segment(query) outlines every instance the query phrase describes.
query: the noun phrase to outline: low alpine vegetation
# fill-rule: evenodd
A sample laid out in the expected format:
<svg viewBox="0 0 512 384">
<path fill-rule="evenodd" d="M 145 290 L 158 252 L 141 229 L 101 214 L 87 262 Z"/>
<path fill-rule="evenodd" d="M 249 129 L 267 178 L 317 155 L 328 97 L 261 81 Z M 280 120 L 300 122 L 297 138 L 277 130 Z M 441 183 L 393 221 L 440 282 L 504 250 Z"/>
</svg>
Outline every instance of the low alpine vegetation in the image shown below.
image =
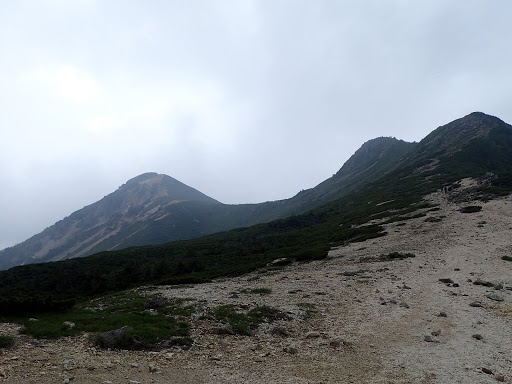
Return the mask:
<svg viewBox="0 0 512 384">
<path fill-rule="evenodd" d="M 247 335 L 251 335 L 254 330 L 262 323 L 270 323 L 277 320 L 288 320 L 290 317 L 278 309 L 268 306 L 259 306 L 252 309 L 245 313 L 236 309 L 234 305 L 221 305 L 213 309 L 211 318 L 231 326 L 236 334 Z"/>
<path fill-rule="evenodd" d="M 189 345 L 193 342 L 189 337 L 189 328 L 188 317 L 195 311 L 195 307 L 185 300 L 179 300 L 149 299 L 136 290 L 130 290 L 79 303 L 71 310 L 64 312 L 47 313 L 39 315 L 36 321 L 31 321 L 24 318 L 11 318 L 10 320 L 23 324 L 22 333 L 38 338 L 56 338 L 78 334 L 82 332 L 89 332 L 93 334 L 92 339 L 102 345 L 100 335 L 105 332 L 117 330 L 124 328 L 128 330 L 121 335 L 119 344 L 116 348 L 130 349 L 135 347 L 139 349 L 157 349 L 162 346 L 177 344 L 182 345 Z M 64 322 L 72 323 L 73 327 L 63 327 Z"/>
<path fill-rule="evenodd" d="M 14 338 L 13 337 L 8 335 L 4 335 L 0 334 L 0 348 L 9 348 L 13 346 L 15 342 Z"/>
<path fill-rule="evenodd" d="M 480 212 L 482 208 L 481 206 L 465 206 L 467 207 L 462 207 L 460 210 L 461 213 L 473 213 Z"/>
</svg>

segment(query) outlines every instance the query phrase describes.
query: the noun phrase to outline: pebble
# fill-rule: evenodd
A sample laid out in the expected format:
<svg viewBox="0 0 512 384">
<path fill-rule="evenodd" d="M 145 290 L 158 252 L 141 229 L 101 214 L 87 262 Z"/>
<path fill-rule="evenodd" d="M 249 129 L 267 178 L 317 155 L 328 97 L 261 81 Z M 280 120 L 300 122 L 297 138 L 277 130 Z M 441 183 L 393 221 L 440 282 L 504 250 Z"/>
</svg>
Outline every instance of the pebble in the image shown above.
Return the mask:
<svg viewBox="0 0 512 384">
<path fill-rule="evenodd" d="M 431 337 L 433 336 L 427 335 L 424 336 L 424 341 L 429 342 L 434 342 L 434 339 Z"/>
<path fill-rule="evenodd" d="M 311 331 L 306 334 L 306 338 L 318 338 L 320 337 L 320 333 L 316 331 Z"/>
<path fill-rule="evenodd" d="M 482 304 L 478 302 L 475 301 L 475 302 L 470 303 L 469 305 L 472 307 L 482 307 Z"/>
<path fill-rule="evenodd" d="M 343 340 L 337 339 L 333 340 L 332 339 L 329 343 L 330 346 L 336 349 L 340 347 L 344 344 Z"/>
<path fill-rule="evenodd" d="M 66 376 L 63 381 L 64 384 L 66 384 L 70 383 L 70 381 L 74 379 L 74 376 Z"/>
<path fill-rule="evenodd" d="M 220 327 L 213 330 L 214 335 L 215 334 L 222 335 L 234 335 L 235 333 L 233 327 L 229 324 L 224 324 L 224 325 Z"/>
<path fill-rule="evenodd" d="M 75 368 L 75 364 L 73 360 L 66 359 L 68 360 L 64 360 L 62 363 L 64 367 L 64 369 L 69 370 L 71 370 Z"/>
<path fill-rule="evenodd" d="M 505 380 L 505 379 L 504 375 L 496 375 L 495 377 L 496 381 L 500 382 L 504 382 Z"/>
<path fill-rule="evenodd" d="M 298 349 L 294 347 L 287 347 L 283 348 L 283 351 L 290 354 L 294 355 L 298 353 Z"/>
<path fill-rule="evenodd" d="M 472 338 L 476 339 L 477 340 L 482 340 L 483 338 L 483 336 L 479 334 L 475 334 L 471 336 L 473 337 Z"/>
<path fill-rule="evenodd" d="M 447 317 L 447 314 L 445 312 L 441 312 L 436 316 L 441 317 Z"/>
<path fill-rule="evenodd" d="M 274 335 L 281 336 L 285 336 L 285 337 L 289 336 L 289 332 L 288 331 L 285 327 L 279 326 L 275 327 L 274 327 L 271 332 Z"/>
<path fill-rule="evenodd" d="M 47 361 L 49 359 L 48 355 L 41 355 L 33 357 L 30 361 L 34 362 L 41 361 Z"/>
<path fill-rule="evenodd" d="M 487 297 L 488 298 L 495 301 L 500 301 L 498 302 L 504 301 L 503 297 L 494 292 L 492 292 L 488 294 Z"/>
</svg>

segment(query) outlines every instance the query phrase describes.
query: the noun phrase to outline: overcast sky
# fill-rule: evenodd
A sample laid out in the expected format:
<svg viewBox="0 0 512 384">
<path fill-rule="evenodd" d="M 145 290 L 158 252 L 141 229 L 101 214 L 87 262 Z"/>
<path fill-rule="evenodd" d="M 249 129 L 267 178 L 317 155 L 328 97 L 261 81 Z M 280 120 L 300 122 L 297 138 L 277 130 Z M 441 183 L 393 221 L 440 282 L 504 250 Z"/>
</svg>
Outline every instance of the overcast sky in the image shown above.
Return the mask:
<svg viewBox="0 0 512 384">
<path fill-rule="evenodd" d="M 300 190 L 313 187 L 336 172 L 365 141 L 380 136 L 391 136 L 408 141 L 419 141 L 436 127 L 478 110 L 512 123 L 512 22 L 512 2 L 508 0 L 373 0 L 255 0 L 185 0 L 52 0 L 14 1 L 0 1 L 0 249 L 21 242 L 75 211 L 102 198 L 136 175 L 149 171 L 165 173 L 224 203 L 260 202 L 291 197 Z"/>
</svg>

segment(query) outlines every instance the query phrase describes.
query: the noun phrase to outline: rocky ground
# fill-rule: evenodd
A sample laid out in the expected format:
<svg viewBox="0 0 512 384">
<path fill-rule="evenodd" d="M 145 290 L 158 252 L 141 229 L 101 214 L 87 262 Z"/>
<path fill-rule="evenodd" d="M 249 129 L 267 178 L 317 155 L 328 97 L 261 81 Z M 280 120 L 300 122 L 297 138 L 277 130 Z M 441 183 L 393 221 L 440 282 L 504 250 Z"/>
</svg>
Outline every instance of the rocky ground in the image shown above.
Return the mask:
<svg viewBox="0 0 512 384">
<path fill-rule="evenodd" d="M 57 340 L 36 340 L 17 334 L 18 326 L 14 324 L 0 324 L 0 332 L 16 336 L 16 346 L 0 351 L 0 383 L 243 383 L 479 383 L 512 382 L 512 262 L 500 259 L 505 255 L 512 256 L 512 197 L 474 203 L 484 208 L 478 213 L 460 213 L 459 208 L 466 204 L 451 202 L 450 195 L 438 192 L 428 198 L 441 209 L 427 212 L 427 216 L 387 225 L 388 236 L 333 249 L 327 260 L 295 265 L 202 285 L 178 288 L 164 287 L 153 293 L 171 297 L 191 298 L 203 308 L 231 304 L 245 309 L 267 304 L 288 313 L 290 319 L 262 325 L 252 336 L 220 335 L 213 330 L 220 325 L 198 317 L 192 320 L 193 346 L 186 351 L 175 347 L 157 352 L 103 350 L 92 346 L 87 335 Z M 393 252 L 412 253 L 415 257 L 382 261 L 379 257 Z M 262 294 L 249 293 L 254 288 L 268 288 L 272 293 Z M 491 282 L 492 286 L 473 283 Z"/>
</svg>

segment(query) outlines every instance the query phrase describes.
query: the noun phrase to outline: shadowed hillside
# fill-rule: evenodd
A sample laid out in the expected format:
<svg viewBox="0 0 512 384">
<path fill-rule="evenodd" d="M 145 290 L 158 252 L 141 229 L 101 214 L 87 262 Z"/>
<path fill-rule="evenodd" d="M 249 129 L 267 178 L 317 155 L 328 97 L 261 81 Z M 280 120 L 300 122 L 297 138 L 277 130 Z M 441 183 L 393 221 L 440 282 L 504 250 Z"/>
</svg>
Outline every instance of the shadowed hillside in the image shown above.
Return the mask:
<svg viewBox="0 0 512 384">
<path fill-rule="evenodd" d="M 154 246 L 135 247 L 113 252 L 104 252 L 89 257 L 13 268 L 0 274 L 0 294 L 5 298 L 18 296 L 49 295 L 58 298 L 82 297 L 147 284 L 174 284 L 207 281 L 217 277 L 245 273 L 265 265 L 273 260 L 283 258 L 286 262 L 326 258 L 328 249 L 386 235 L 383 224 L 425 216 L 425 211 L 434 207 L 423 201 L 423 196 L 446 186 L 455 190 L 463 177 L 474 177 L 483 181 L 472 192 L 472 198 L 488 199 L 509 193 L 512 189 L 511 173 L 512 169 L 512 127 L 496 118 L 486 117 L 482 119 L 480 114 L 473 114 L 437 130 L 448 137 L 458 136 L 460 128 L 468 126 L 481 133 L 469 135 L 465 142 L 458 141 L 458 151 L 438 153 L 439 146 L 417 153 L 411 152 L 395 170 L 350 194 L 303 214 L 249 227 L 190 240 Z M 423 148 L 436 136 L 430 135 L 416 147 Z"/>
<path fill-rule="evenodd" d="M 168 176 L 151 173 L 141 175 L 130 180 L 116 191 L 97 202 L 75 212 L 42 232 L 13 247 L 0 251 L 0 270 L 27 263 L 54 261 L 90 255 L 98 252 L 114 250 L 135 246 L 160 244 L 176 240 L 183 240 L 256 224 L 305 212 L 315 207 L 344 195 L 367 183 L 377 179 L 396 167 L 403 155 L 414 145 L 391 138 L 378 138 L 363 145 L 347 162 L 337 174 L 314 188 L 304 191 L 289 199 L 258 204 L 246 204 L 234 205 L 222 204 L 194 189 Z"/>
</svg>

